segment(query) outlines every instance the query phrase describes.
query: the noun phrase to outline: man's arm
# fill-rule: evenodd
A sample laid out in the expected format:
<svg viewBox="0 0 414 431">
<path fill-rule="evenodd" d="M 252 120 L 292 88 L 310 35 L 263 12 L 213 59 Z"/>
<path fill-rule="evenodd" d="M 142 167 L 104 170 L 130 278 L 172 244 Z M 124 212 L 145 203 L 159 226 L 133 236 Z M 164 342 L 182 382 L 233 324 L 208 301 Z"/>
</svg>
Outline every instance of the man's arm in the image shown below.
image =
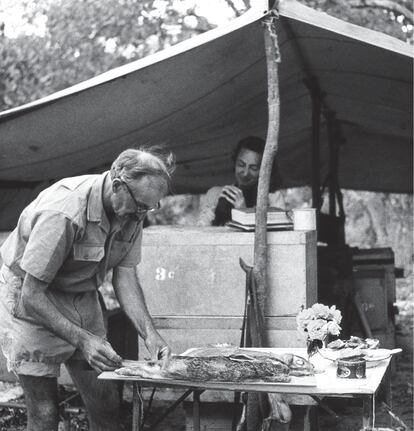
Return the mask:
<svg viewBox="0 0 414 431">
<path fill-rule="evenodd" d="M 146 305 L 144 296 L 136 271 L 135 267 L 118 267 L 113 269 L 113 284 L 115 293 L 122 308 L 130 319 L 141 336 L 145 341 L 145 343 L 153 359 L 162 359 L 166 365 L 170 355 L 170 349 L 166 343 L 156 330 L 152 319 Z"/>
<path fill-rule="evenodd" d="M 46 294 L 48 284 L 38 279 L 27 273 L 22 286 L 22 303 L 26 311 L 39 323 L 60 337 L 81 350 L 89 364 L 98 372 L 113 370 L 121 364 L 121 359 L 112 348 L 109 343 L 102 339 L 74 324 L 59 312 L 55 305 L 51 302 Z"/>
</svg>

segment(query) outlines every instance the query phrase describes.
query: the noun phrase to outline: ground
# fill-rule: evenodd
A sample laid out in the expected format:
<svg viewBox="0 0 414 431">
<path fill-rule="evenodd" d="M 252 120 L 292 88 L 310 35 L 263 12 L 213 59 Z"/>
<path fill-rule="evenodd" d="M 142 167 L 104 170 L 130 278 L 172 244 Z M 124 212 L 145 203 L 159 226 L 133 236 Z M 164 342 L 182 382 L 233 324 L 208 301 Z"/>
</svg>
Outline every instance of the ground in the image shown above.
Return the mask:
<svg viewBox="0 0 414 431">
<path fill-rule="evenodd" d="M 397 318 L 396 333 L 396 345 L 403 348 L 403 353 L 395 357 L 395 370 L 392 376 L 392 411 L 408 428 L 404 428 L 398 421 L 394 420 L 391 429 L 401 431 L 406 429 L 413 431 L 413 303 L 412 279 L 404 285 L 397 288 L 397 303 L 401 312 Z M 320 431 L 356 431 L 360 429 L 361 423 L 361 407 L 355 400 L 345 401 L 329 400 L 328 404 L 339 418 L 335 418 L 319 407 Z M 25 413 L 23 409 L 4 408 L 0 410 L 0 431 L 25 431 Z M 160 431 L 185 431 L 185 412 L 181 405 L 176 409 L 156 428 Z M 23 403 L 22 397 L 18 398 L 21 392 L 19 385 L 0 383 L 0 403 L 7 400 L 11 403 Z M 88 431 L 87 422 L 84 413 L 78 413 L 76 407 L 73 407 L 71 417 L 71 431 Z M 376 415 L 376 427 L 390 427 L 390 416 L 383 405 L 381 396 L 377 400 Z M 122 418 L 126 429 L 131 429 L 131 407 L 129 402 L 131 391 L 127 386 L 124 391 L 125 403 Z M 169 404 L 154 401 L 148 420 L 149 424 L 167 408 Z M 62 388 L 62 399 L 66 399 L 68 395 L 66 388 Z M 74 399 L 73 406 L 77 405 Z"/>
</svg>

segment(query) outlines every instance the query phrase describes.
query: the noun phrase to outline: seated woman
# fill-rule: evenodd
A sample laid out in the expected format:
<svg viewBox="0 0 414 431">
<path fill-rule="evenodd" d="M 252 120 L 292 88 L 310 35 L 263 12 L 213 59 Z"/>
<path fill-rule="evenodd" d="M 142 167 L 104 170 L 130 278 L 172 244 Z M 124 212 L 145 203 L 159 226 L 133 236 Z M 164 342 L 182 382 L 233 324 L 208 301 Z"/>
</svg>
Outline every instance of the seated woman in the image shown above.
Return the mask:
<svg viewBox="0 0 414 431">
<path fill-rule="evenodd" d="M 199 225 L 205 225 L 221 226 L 231 220 L 231 208 L 246 208 L 255 207 L 257 198 L 257 190 L 260 167 L 265 145 L 265 141 L 259 137 L 249 136 L 239 141 L 233 155 L 235 182 L 234 184 L 222 186 L 216 186 L 210 189 L 200 200 L 200 204 Z M 273 207 L 280 207 L 285 208 L 285 202 L 283 194 L 280 191 L 269 195 L 269 205 Z M 280 183 L 280 179 L 274 165 L 272 174 L 273 178 L 273 188 L 277 187 Z"/>
</svg>

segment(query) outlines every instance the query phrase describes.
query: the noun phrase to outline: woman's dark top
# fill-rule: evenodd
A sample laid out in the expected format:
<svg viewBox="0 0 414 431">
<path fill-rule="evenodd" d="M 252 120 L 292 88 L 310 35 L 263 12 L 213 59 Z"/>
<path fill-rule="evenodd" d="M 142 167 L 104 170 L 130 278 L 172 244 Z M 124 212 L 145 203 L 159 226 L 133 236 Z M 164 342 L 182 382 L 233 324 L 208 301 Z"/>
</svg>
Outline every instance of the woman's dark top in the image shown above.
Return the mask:
<svg viewBox="0 0 414 431">
<path fill-rule="evenodd" d="M 217 205 L 215 209 L 215 217 L 212 223 L 213 226 L 222 226 L 231 220 L 231 210 L 234 206 L 223 197 L 220 197 L 218 201 Z M 247 187 L 243 188 L 239 187 L 242 191 L 246 203 L 246 207 L 249 208 L 256 206 L 257 194 L 257 185 L 256 185 L 252 187 Z"/>
</svg>

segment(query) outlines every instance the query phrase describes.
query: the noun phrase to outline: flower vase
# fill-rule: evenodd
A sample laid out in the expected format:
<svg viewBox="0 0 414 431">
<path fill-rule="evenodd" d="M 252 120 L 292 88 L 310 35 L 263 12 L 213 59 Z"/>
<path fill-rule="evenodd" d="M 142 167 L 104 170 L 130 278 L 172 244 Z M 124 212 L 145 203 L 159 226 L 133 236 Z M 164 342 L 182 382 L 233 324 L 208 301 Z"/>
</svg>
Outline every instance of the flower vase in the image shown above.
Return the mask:
<svg viewBox="0 0 414 431">
<path fill-rule="evenodd" d="M 328 366 L 332 364 L 332 360 L 326 358 L 323 354 L 323 350 L 326 346 L 325 340 L 309 340 L 308 338 L 307 343 L 308 360 L 314 367 L 315 373 L 324 373 Z"/>
</svg>

